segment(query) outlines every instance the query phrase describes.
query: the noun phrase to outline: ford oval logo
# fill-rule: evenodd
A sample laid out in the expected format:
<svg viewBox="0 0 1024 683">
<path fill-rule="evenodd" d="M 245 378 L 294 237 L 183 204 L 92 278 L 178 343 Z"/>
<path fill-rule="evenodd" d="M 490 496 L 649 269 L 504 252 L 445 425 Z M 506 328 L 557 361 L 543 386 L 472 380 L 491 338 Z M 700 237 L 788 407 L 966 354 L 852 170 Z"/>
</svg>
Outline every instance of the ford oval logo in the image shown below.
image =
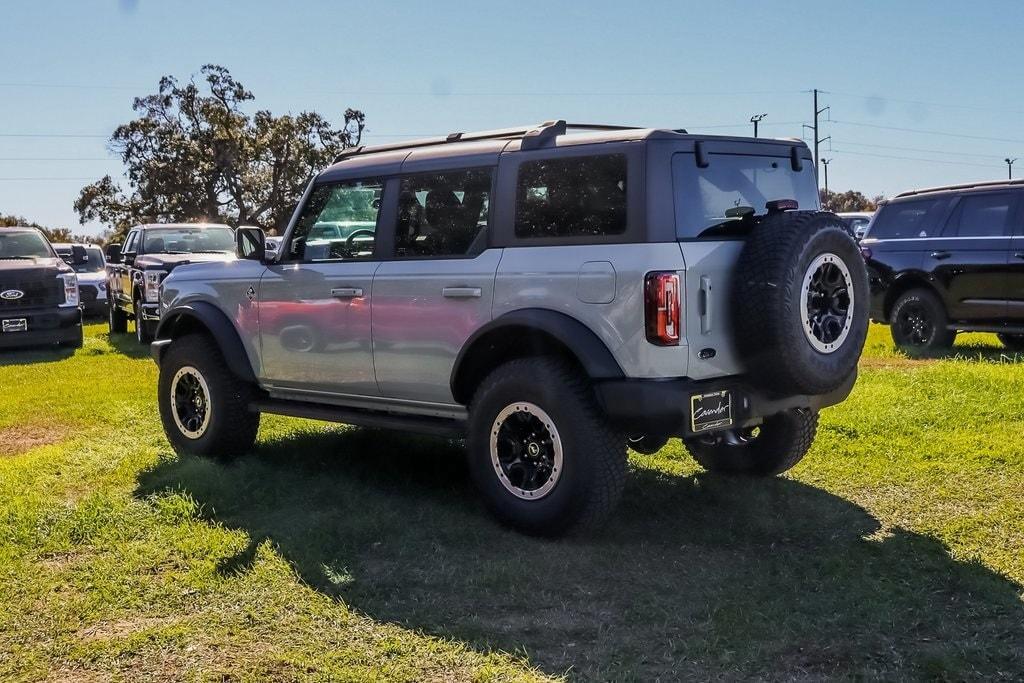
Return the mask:
<svg viewBox="0 0 1024 683">
<path fill-rule="evenodd" d="M 16 300 L 21 298 L 24 296 L 24 292 L 20 290 L 15 289 L 11 289 L 0 292 L 0 299 L 9 300 Z"/>
</svg>

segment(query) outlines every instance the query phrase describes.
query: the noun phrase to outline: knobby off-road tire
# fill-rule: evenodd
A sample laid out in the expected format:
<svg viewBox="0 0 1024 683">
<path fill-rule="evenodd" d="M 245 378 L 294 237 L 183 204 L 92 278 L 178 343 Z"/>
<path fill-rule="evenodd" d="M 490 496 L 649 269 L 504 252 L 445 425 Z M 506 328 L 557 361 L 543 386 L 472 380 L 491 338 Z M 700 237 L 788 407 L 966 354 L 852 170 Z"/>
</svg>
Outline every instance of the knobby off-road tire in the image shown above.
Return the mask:
<svg viewBox="0 0 1024 683">
<path fill-rule="evenodd" d="M 944 306 L 938 296 L 926 289 L 915 289 L 902 294 L 894 304 L 889 317 L 891 335 L 894 342 L 900 348 L 919 351 L 934 351 L 947 349 L 953 345 L 956 335 L 955 331 L 946 329 L 949 322 Z"/>
<path fill-rule="evenodd" d="M 124 311 L 117 307 L 111 299 L 108 303 L 108 325 L 110 334 L 123 334 L 127 332 L 127 317 Z"/>
<path fill-rule="evenodd" d="M 1017 352 L 1024 351 L 1024 334 L 998 333 L 997 336 L 1002 344 L 1009 350 Z"/>
<path fill-rule="evenodd" d="M 773 476 L 789 470 L 801 460 L 810 448 L 815 437 L 819 415 L 815 411 L 804 409 L 794 409 L 771 416 L 758 428 L 736 435 L 733 442 L 726 441 L 721 435 L 693 438 L 684 442 L 692 457 L 709 472 L 728 474 L 741 474 L 757 476 Z"/>
<path fill-rule="evenodd" d="M 154 332 L 143 318 L 142 307 L 142 303 L 141 299 L 136 299 L 134 304 L 135 316 L 135 322 L 136 338 L 139 344 L 148 344 L 152 342 L 154 338 Z"/>
<path fill-rule="evenodd" d="M 868 280 L 864 261 L 857 245 L 838 216 L 824 212 L 783 212 L 767 216 L 752 229 L 738 261 L 732 291 L 734 326 L 741 358 L 746 358 L 749 378 L 768 390 L 789 394 L 823 394 L 838 388 L 855 371 L 866 337 L 868 325 Z"/>
<path fill-rule="evenodd" d="M 488 508 L 500 521 L 529 534 L 552 536 L 594 527 L 606 519 L 620 500 L 626 475 L 626 438 L 608 424 L 586 379 L 569 363 L 551 356 L 513 360 L 492 371 L 477 389 L 470 407 L 467 453 L 471 474 Z"/>
<path fill-rule="evenodd" d="M 158 400 L 161 419 L 166 436 L 175 452 L 224 458 L 246 453 L 255 442 L 260 420 L 259 413 L 248 410 L 254 388 L 230 372 L 218 347 L 210 337 L 202 334 L 189 334 L 174 340 L 165 352 L 160 365 Z"/>
</svg>

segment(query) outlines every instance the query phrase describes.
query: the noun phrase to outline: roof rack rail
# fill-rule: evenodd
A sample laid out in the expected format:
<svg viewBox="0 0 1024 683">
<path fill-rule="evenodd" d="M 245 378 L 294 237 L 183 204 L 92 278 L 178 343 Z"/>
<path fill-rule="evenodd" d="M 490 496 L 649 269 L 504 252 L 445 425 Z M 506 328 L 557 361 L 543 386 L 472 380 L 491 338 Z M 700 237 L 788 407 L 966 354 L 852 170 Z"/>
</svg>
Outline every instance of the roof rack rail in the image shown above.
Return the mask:
<svg viewBox="0 0 1024 683">
<path fill-rule="evenodd" d="M 1024 184 L 1024 179 L 1017 179 L 982 181 L 916 189 L 903 192 L 893 196 L 895 198 L 942 191 L 968 189 L 979 187 L 987 187 Z"/>
<path fill-rule="evenodd" d="M 638 130 L 639 127 L 607 124 L 567 123 L 563 120 L 550 120 L 536 125 L 472 132 L 454 132 L 444 136 L 431 137 L 401 142 L 369 146 L 359 145 L 344 150 L 334 158 L 334 163 L 363 153 L 392 151 L 440 145 L 456 142 L 463 142 L 496 139 L 523 139 L 523 149 L 533 149 L 543 145 L 555 137 L 563 135 L 569 130 L 586 130 L 605 131 Z M 675 132 L 685 133 L 685 130 L 679 129 Z"/>
</svg>

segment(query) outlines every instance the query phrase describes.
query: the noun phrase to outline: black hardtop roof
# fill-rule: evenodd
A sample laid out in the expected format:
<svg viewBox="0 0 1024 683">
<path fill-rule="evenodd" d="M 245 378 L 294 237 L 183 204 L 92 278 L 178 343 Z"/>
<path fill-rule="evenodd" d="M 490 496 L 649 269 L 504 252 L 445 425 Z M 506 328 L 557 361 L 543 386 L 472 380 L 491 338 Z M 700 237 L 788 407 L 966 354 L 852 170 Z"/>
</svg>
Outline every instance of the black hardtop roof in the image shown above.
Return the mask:
<svg viewBox="0 0 1024 683">
<path fill-rule="evenodd" d="M 1009 179 L 1005 180 L 981 181 L 967 183 L 955 184 L 916 189 L 903 192 L 896 195 L 891 199 L 895 200 L 917 197 L 921 195 L 927 195 L 945 193 L 957 193 L 1007 188 L 1021 188 L 1024 184 L 1024 179 Z"/>
<path fill-rule="evenodd" d="M 407 157 L 423 155 L 433 157 L 457 158 L 484 154 L 493 154 L 509 151 L 525 151 L 555 146 L 650 140 L 731 141 L 749 143 L 807 147 L 801 138 L 754 138 L 742 136 L 726 136 L 689 133 L 684 129 L 647 128 L 607 124 L 590 124 L 568 123 L 563 120 L 552 120 L 540 124 L 474 132 L 454 132 L 447 135 L 379 145 L 352 147 L 342 152 L 327 171 L 340 168 L 339 164 L 359 160 L 368 166 L 378 162 L 384 164 L 400 163 Z"/>
</svg>

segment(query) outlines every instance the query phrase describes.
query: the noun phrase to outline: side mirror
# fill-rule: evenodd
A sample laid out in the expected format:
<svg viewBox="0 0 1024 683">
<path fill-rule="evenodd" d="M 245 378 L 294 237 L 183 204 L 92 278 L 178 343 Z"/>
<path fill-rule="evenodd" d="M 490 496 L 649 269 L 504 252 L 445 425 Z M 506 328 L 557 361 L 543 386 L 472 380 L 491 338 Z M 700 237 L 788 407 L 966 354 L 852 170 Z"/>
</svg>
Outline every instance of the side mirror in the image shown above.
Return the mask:
<svg viewBox="0 0 1024 683">
<path fill-rule="evenodd" d="M 119 243 L 114 243 L 108 245 L 105 249 L 106 262 L 114 264 L 122 262 L 122 251 L 121 253 L 122 245 Z"/>
<path fill-rule="evenodd" d="M 82 265 L 88 263 L 88 255 L 86 249 L 80 245 L 74 245 L 71 247 L 72 251 L 72 265 Z"/>
<path fill-rule="evenodd" d="M 261 228 L 245 226 L 237 229 L 235 233 L 236 247 L 236 256 L 241 259 L 264 261 L 266 258 L 266 250 L 265 233 Z"/>
</svg>

